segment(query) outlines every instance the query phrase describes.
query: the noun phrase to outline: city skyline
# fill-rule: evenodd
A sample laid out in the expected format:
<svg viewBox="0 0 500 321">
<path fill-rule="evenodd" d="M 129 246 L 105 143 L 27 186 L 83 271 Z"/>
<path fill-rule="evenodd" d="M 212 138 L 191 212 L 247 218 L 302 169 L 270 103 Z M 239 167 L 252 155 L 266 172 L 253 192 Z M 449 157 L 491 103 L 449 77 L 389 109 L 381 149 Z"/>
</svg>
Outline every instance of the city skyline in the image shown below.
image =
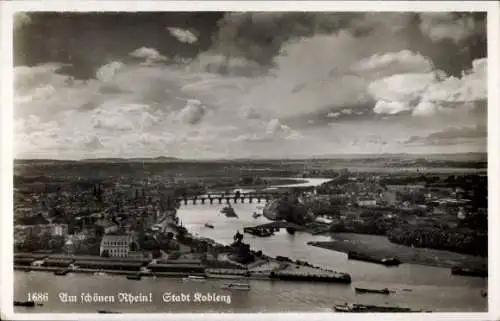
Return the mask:
<svg viewBox="0 0 500 321">
<path fill-rule="evenodd" d="M 15 118 L 14 128 L 15 158 L 63 159 L 157 157 L 161 156 L 192 159 L 320 157 L 333 154 L 426 154 L 486 152 L 487 124 L 487 69 L 485 13 L 277 13 L 194 12 L 190 13 L 130 13 L 108 14 L 28 13 L 16 17 L 14 40 Z"/>
</svg>

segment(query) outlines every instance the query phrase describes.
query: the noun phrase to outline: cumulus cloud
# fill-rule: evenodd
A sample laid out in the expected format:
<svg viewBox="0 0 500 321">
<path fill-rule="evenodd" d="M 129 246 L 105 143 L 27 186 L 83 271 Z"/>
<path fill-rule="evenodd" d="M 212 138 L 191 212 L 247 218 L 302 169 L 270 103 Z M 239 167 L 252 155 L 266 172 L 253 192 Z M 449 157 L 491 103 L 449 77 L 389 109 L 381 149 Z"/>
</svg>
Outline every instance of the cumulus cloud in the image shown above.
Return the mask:
<svg viewBox="0 0 500 321">
<path fill-rule="evenodd" d="M 73 137 L 64 134 L 61 128 L 61 124 L 54 120 L 44 121 L 36 116 L 27 117 L 29 118 L 17 120 L 14 125 L 14 151 L 17 155 L 32 154 L 39 154 L 43 155 L 47 152 L 56 156 L 62 151 L 76 146 Z"/>
<path fill-rule="evenodd" d="M 247 106 L 245 106 L 241 109 L 243 110 L 243 116 L 248 119 L 257 119 L 261 118 L 261 116 L 255 109 L 255 108 Z"/>
<path fill-rule="evenodd" d="M 417 74 L 399 74 L 388 77 L 375 80 L 368 86 L 368 90 L 375 100 L 395 101 L 409 103 L 418 99 L 426 91 L 430 84 L 436 82 L 436 75 L 433 73 L 419 73 Z"/>
<path fill-rule="evenodd" d="M 448 77 L 441 71 L 434 71 L 427 73 L 413 73 L 399 74 L 384 78 L 379 79 L 372 81 L 368 87 L 368 91 L 377 102 L 374 109 L 375 113 L 385 113 L 394 114 L 412 110 L 414 115 L 419 116 L 430 116 L 440 111 L 445 111 L 458 106 L 469 107 L 467 103 L 479 101 L 487 99 L 487 74 L 486 76 L 487 58 L 473 60 L 472 69 L 464 72 L 461 78 L 452 76 Z"/>
<path fill-rule="evenodd" d="M 196 59 L 190 63 L 192 69 L 230 75 L 256 75 L 262 73 L 262 69 L 257 62 L 241 57 L 228 57 L 224 55 L 208 52 L 198 55 Z"/>
<path fill-rule="evenodd" d="M 240 135 L 233 139 L 234 142 L 258 142 L 263 141 L 267 138 L 265 136 L 259 135 L 254 133 L 252 134 L 244 134 Z"/>
<path fill-rule="evenodd" d="M 180 64 L 148 64 L 166 59 L 155 48 L 141 47 L 128 54 L 132 57 L 146 61 L 145 65 L 115 61 L 103 64 L 95 74 L 95 79 L 83 81 L 61 74 L 58 63 L 29 67 L 15 67 L 15 92 L 16 114 L 21 108 L 39 116 L 41 125 L 19 125 L 15 134 L 34 142 L 36 135 L 49 141 L 54 135 L 53 144 L 43 143 L 45 151 L 59 144 L 66 144 L 56 152 L 76 146 L 84 150 L 120 155 L 127 153 L 171 153 L 176 155 L 219 154 L 243 155 L 252 152 L 244 142 L 256 142 L 262 153 L 291 153 L 300 146 L 309 151 L 343 148 L 337 139 L 345 136 L 343 143 L 349 142 L 361 132 L 372 130 L 380 117 L 371 115 L 370 111 L 382 115 L 402 115 L 381 123 L 384 130 L 391 125 L 404 133 L 406 126 L 398 127 L 398 122 L 412 115 L 428 117 L 424 119 L 414 117 L 410 121 L 426 123 L 425 131 L 436 130 L 449 121 L 431 116 L 445 112 L 452 113 L 460 107 L 474 109 L 477 102 L 486 100 L 486 59 L 478 59 L 462 76 L 452 76 L 436 69 L 430 57 L 416 50 L 422 37 L 417 24 L 415 37 L 406 35 L 416 14 L 389 14 L 227 13 L 219 22 L 212 46 L 192 59 L 178 56 L 169 59 Z M 390 147 L 395 131 L 377 142 L 359 136 L 360 148 L 376 148 L 376 144 Z M 346 130 L 343 124 L 358 122 L 365 122 L 353 131 Z M 320 115 L 332 121 L 332 126 L 326 126 Z M 36 151 L 37 145 L 22 145 Z M 176 38 L 190 44 L 190 38 Z M 218 130 L 230 126 L 234 127 L 226 132 Z M 283 143 L 277 152 L 276 143 Z M 419 131 L 417 137 L 425 137 Z"/>
<path fill-rule="evenodd" d="M 167 57 L 163 55 L 160 54 L 156 49 L 152 48 L 145 47 L 141 47 L 129 53 L 130 56 L 146 60 L 146 62 L 151 63 L 166 61 Z"/>
<path fill-rule="evenodd" d="M 55 63 L 47 63 L 31 67 L 23 66 L 18 66 L 14 68 L 14 103 L 15 107 L 14 111 L 15 115 L 22 116 L 29 116 L 30 114 L 39 115 L 48 115 L 55 112 L 60 108 L 69 108 L 75 106 L 78 102 L 80 96 L 84 96 L 88 98 L 88 93 L 82 94 L 79 89 L 83 87 L 83 81 L 75 79 L 71 76 L 60 74 L 59 71 L 64 65 Z"/>
<path fill-rule="evenodd" d="M 100 106 L 92 111 L 91 120 L 93 128 L 100 129 L 104 129 L 112 131 L 142 131 L 158 123 L 160 118 L 151 113 L 151 107 L 143 104 L 129 104 L 111 100 Z"/>
<path fill-rule="evenodd" d="M 240 135 L 233 139 L 233 141 L 238 142 L 265 142 L 287 140 L 299 140 L 305 137 L 301 133 L 291 128 L 287 125 L 282 124 L 279 119 L 274 118 L 266 122 L 261 122 L 260 125 L 255 128 L 258 133 L 249 133 Z"/>
<path fill-rule="evenodd" d="M 40 87 L 34 88 L 32 92 L 28 95 L 20 96 L 16 96 L 14 99 L 15 103 L 20 104 L 24 103 L 28 103 L 34 100 L 45 99 L 50 97 L 55 94 L 55 89 L 52 85 L 48 84 L 44 85 Z"/>
<path fill-rule="evenodd" d="M 379 100 L 376 104 L 374 108 L 374 113 L 379 114 L 388 114 L 392 115 L 400 113 L 406 111 L 411 110 L 410 106 L 407 103 L 399 101 L 393 101 Z"/>
<path fill-rule="evenodd" d="M 374 77 L 378 78 L 387 77 L 395 74 L 412 73 L 428 73 L 434 69 L 433 63 L 429 58 L 425 57 L 419 53 L 415 53 L 408 50 L 403 50 L 398 52 L 378 53 L 363 59 L 358 62 L 352 67 L 352 71 Z"/>
<path fill-rule="evenodd" d="M 123 62 L 114 61 L 105 65 L 104 65 L 98 69 L 96 73 L 96 77 L 99 81 L 103 82 L 107 82 L 111 81 L 115 77 L 116 73 L 120 71 L 124 66 Z"/>
<path fill-rule="evenodd" d="M 461 78 L 451 76 L 440 82 L 436 82 L 432 84 L 425 93 L 423 99 L 429 101 L 465 102 L 483 100 L 487 98 L 487 58 L 483 58 L 472 61 L 472 69 L 464 72 Z"/>
<path fill-rule="evenodd" d="M 84 143 L 88 150 L 97 150 L 104 147 L 104 146 L 100 140 L 99 137 L 95 136 L 91 136 L 93 137 L 86 137 Z"/>
<path fill-rule="evenodd" d="M 291 130 L 290 129 L 288 126 L 281 124 L 279 120 L 277 119 L 273 119 L 269 121 L 266 128 L 266 133 L 269 135 L 274 135 L 280 131 L 286 132 Z"/>
<path fill-rule="evenodd" d="M 201 122 L 206 112 L 206 107 L 202 105 L 200 101 L 192 99 L 187 101 L 186 106 L 179 112 L 178 117 L 184 124 L 188 124 L 192 125 Z"/>
<path fill-rule="evenodd" d="M 445 39 L 450 39 L 455 42 L 459 43 L 476 33 L 484 31 L 484 22 L 478 21 L 471 15 L 456 13 L 444 12 L 420 13 L 420 28 L 422 32 L 430 37 L 434 41 L 439 41 Z"/>
<path fill-rule="evenodd" d="M 198 41 L 197 37 L 190 31 L 185 29 L 171 27 L 167 27 L 167 29 L 171 35 L 181 42 L 185 43 L 192 44 Z"/>
<path fill-rule="evenodd" d="M 266 133 L 267 137 L 282 137 L 287 140 L 301 139 L 302 135 L 300 133 L 292 129 L 288 126 L 283 124 L 277 119 L 272 119 L 267 123 L 266 128 Z"/>
<path fill-rule="evenodd" d="M 422 116 L 426 117 L 427 116 L 431 116 L 437 113 L 438 112 L 445 110 L 444 109 L 438 105 L 434 104 L 433 102 L 427 101 L 421 101 L 415 108 L 413 111 L 413 115 L 416 116 Z"/>
<path fill-rule="evenodd" d="M 14 69 L 14 87 L 15 93 L 23 94 L 42 87 L 46 87 L 50 85 L 55 86 L 64 86 L 70 77 L 56 73 L 59 70 L 64 66 L 63 64 L 53 63 L 46 63 L 31 67 L 23 66 L 16 66 Z"/>
<path fill-rule="evenodd" d="M 376 32 L 388 34 L 399 31 L 411 21 L 412 14 L 376 13 L 365 14 L 361 13 L 324 13 L 300 12 L 280 13 L 258 12 L 232 12 L 225 14 L 223 18 L 218 21 L 219 29 L 215 37 L 214 45 L 211 49 L 226 56 L 240 56 L 263 65 L 268 65 L 279 52 L 284 44 L 290 41 L 311 37 L 315 35 L 331 35 L 341 30 L 346 30 L 353 34 L 368 35 Z"/>
</svg>

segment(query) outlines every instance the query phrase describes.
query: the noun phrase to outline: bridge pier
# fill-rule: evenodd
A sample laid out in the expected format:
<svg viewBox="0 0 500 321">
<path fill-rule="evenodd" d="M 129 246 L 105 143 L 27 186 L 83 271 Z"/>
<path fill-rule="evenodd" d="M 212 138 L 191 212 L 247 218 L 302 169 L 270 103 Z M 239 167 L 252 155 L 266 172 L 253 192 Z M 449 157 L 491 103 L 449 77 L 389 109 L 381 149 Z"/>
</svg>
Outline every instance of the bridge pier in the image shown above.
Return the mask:
<svg viewBox="0 0 500 321">
<path fill-rule="evenodd" d="M 230 204 L 230 198 L 226 198 L 227 205 L 228 204 Z"/>
<path fill-rule="evenodd" d="M 188 200 L 186 197 L 184 200 L 184 204 L 187 205 L 188 204 Z"/>
<path fill-rule="evenodd" d="M 257 199 L 258 204 L 259 203 L 261 203 L 261 198 L 259 196 Z"/>
<path fill-rule="evenodd" d="M 243 197 L 241 197 L 241 203 L 244 203 L 245 198 Z"/>
<path fill-rule="evenodd" d="M 217 199 L 219 200 L 219 204 L 222 204 L 222 198 Z"/>
<path fill-rule="evenodd" d="M 197 203 L 197 199 L 195 196 L 193 199 L 193 205 L 196 205 Z"/>
<path fill-rule="evenodd" d="M 238 197 L 234 197 L 234 202 L 236 205 L 238 198 Z"/>
<path fill-rule="evenodd" d="M 205 204 L 205 198 L 201 198 L 201 204 Z"/>
<path fill-rule="evenodd" d="M 209 198 L 209 201 L 212 206 L 213 203 L 213 198 Z"/>
</svg>

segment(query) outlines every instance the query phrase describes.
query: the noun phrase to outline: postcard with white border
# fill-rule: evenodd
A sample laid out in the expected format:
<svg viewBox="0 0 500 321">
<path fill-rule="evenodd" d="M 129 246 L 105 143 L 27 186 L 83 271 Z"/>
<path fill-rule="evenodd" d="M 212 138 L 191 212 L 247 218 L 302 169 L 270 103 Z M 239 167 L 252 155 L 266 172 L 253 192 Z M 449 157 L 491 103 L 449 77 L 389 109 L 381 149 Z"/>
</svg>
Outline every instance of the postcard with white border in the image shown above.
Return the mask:
<svg viewBox="0 0 500 321">
<path fill-rule="evenodd" d="M 48 1 L 13 1 L 2 5 L 2 80 L 2 318 L 13 320 L 46 318 L 58 319 L 145 318 L 247 318 L 352 318 L 362 313 L 388 318 L 399 314 L 420 320 L 441 315 L 494 320 L 494 252 L 492 226 L 498 223 L 498 164 L 498 87 L 498 4 L 491 2 L 464 2 L 426 3 L 276 2 Z"/>
</svg>

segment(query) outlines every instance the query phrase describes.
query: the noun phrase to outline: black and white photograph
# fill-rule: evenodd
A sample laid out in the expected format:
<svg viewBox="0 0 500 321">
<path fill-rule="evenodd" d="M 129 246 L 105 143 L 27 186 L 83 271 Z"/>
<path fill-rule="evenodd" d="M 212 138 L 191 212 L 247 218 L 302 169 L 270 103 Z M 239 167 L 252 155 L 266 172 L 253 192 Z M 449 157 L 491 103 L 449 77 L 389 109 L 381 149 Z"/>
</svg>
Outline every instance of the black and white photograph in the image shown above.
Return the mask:
<svg viewBox="0 0 500 321">
<path fill-rule="evenodd" d="M 11 125 L 11 139 L 12 171 L 1 180 L 11 180 L 10 192 L 1 198 L 13 204 L 1 213 L 12 222 L 8 258 L 2 250 L 2 261 L 12 261 L 12 276 L 1 287 L 13 287 L 9 320 L 38 314 L 103 313 L 325 313 L 426 313 L 488 313 L 491 309 L 491 244 L 491 206 L 489 117 L 497 117 L 488 106 L 488 75 L 494 72 L 488 53 L 489 41 L 498 41 L 498 34 L 489 35 L 490 10 L 499 4 L 483 2 L 469 10 L 414 10 L 383 12 L 352 5 L 352 9 L 286 11 L 277 6 L 260 10 L 175 9 L 155 11 L 87 10 L 28 10 L 12 13 L 12 100 Z"/>
</svg>

